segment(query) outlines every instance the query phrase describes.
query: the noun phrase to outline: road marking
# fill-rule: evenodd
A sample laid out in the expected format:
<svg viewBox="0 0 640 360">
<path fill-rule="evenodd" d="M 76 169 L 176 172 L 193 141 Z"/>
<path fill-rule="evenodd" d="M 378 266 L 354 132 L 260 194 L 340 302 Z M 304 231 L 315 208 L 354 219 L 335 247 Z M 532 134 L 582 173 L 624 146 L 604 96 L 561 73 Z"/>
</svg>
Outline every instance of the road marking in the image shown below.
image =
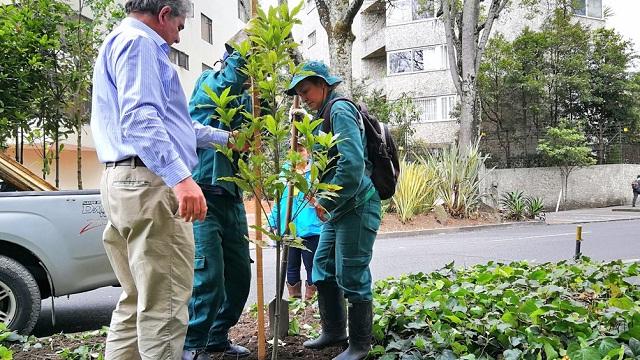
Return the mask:
<svg viewBox="0 0 640 360">
<path fill-rule="evenodd" d="M 534 239 L 550 237 L 556 237 L 572 235 L 575 236 L 576 232 L 569 232 L 571 233 L 552 234 L 542 235 L 538 235 L 522 237 L 511 238 L 501 239 L 491 240 L 487 242 L 500 242 L 518 240 Z M 592 233 L 589 231 L 583 231 L 582 233 L 583 235 Z"/>
<path fill-rule="evenodd" d="M 465 245 L 480 245 L 488 243 L 492 243 L 524 240 L 531 239 L 540 239 L 550 237 L 554 237 L 571 236 L 575 239 L 576 232 L 570 232 L 566 233 L 552 234 L 540 235 L 536 235 L 521 237 L 498 239 L 473 239 L 465 242 Z M 419 242 L 425 241 L 425 245 L 431 246 L 446 245 L 460 245 L 463 240 L 459 238 L 450 240 L 440 241 L 439 242 L 433 241 L 423 240 L 421 236 L 417 235 L 415 236 L 407 237 L 413 239 L 419 238 Z M 382 241 L 376 243 L 376 245 L 387 244 L 397 249 L 397 245 L 392 242 Z M 583 231 L 583 235 L 591 234 L 591 231 Z M 449 236 L 452 234 L 446 234 L 445 232 L 444 236 Z"/>
</svg>

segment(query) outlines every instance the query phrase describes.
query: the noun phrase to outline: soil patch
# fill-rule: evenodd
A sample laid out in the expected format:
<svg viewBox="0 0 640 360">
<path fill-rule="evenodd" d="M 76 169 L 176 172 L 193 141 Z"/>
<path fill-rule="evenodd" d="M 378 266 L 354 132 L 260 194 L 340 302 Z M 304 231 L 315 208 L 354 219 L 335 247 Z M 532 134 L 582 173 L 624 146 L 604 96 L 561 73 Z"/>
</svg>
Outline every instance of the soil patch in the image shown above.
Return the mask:
<svg viewBox="0 0 640 360">
<path fill-rule="evenodd" d="M 497 224 L 502 222 L 500 215 L 494 211 L 485 211 L 479 213 L 475 218 L 465 219 L 455 218 L 449 217 L 444 220 L 437 219 L 434 213 L 422 214 L 418 215 L 408 222 L 403 224 L 394 213 L 388 213 L 384 215 L 380 228 L 379 233 L 385 233 L 401 231 L 410 231 L 445 228 L 482 225 Z"/>
<path fill-rule="evenodd" d="M 308 306 L 297 314 L 292 314 L 291 319 L 295 318 L 301 326 L 301 335 L 289 336 L 283 340 L 285 345 L 280 347 L 278 358 L 283 360 L 304 359 L 321 360 L 332 359 L 344 350 L 342 347 L 333 347 L 321 350 L 311 350 L 306 348 L 301 344 L 309 338 L 310 334 L 317 335 L 320 320 L 316 318 L 317 311 L 317 303 L 312 306 Z M 237 325 L 230 330 L 230 337 L 233 342 L 246 347 L 253 353 L 244 360 L 257 360 L 257 320 L 254 314 L 244 313 Z M 271 359 L 272 346 L 267 343 L 267 359 Z M 222 356 L 213 354 L 210 359 L 229 359 Z M 267 328 L 267 337 L 269 337 L 268 332 Z M 305 326 L 307 330 L 303 329 Z"/>
<path fill-rule="evenodd" d="M 59 334 L 38 339 L 31 337 L 27 344 L 15 344 L 11 346 L 14 360 L 47 360 L 70 359 L 95 359 L 99 354 L 104 354 L 104 343 L 106 339 L 106 329 L 91 332 L 74 334 Z M 345 349 L 341 347 L 333 347 L 316 351 L 304 348 L 303 342 L 319 333 L 319 321 L 317 313 L 317 302 L 312 303 L 299 301 L 295 301 L 290 306 L 292 323 L 296 322 L 295 328 L 298 335 L 289 336 L 284 339 L 279 351 L 279 359 L 285 360 L 302 359 L 321 360 L 332 359 Z M 229 336 L 233 343 L 247 347 L 251 352 L 250 356 L 242 359 L 251 360 L 257 360 L 257 317 L 253 306 L 253 311 L 244 313 L 236 326 L 231 329 Z M 221 354 L 211 354 L 210 359 L 231 359 Z M 272 345 L 267 344 L 267 359 L 271 358 Z M 65 352 L 70 353 L 75 352 L 81 354 L 65 356 Z"/>
</svg>

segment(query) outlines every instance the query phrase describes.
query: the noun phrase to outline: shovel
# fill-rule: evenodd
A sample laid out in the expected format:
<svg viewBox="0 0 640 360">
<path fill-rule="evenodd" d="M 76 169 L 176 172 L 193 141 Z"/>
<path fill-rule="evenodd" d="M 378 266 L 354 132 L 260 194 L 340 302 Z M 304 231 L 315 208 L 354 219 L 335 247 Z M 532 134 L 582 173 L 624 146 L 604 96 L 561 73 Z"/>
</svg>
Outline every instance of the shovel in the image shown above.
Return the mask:
<svg viewBox="0 0 640 360">
<path fill-rule="evenodd" d="M 282 251 L 280 263 L 280 271 L 277 280 L 277 295 L 269 304 L 268 308 L 269 318 L 269 325 L 272 338 L 277 334 L 277 339 L 283 339 L 288 335 L 289 323 L 289 313 L 288 309 L 289 301 L 282 298 L 283 297 L 288 261 L 288 255 L 289 247 L 284 245 Z M 288 184 L 288 189 L 286 207 L 285 225 L 290 223 L 292 217 L 293 195 L 293 184 Z M 291 150 L 295 152 L 297 141 L 297 129 L 292 125 L 291 144 Z M 294 95 L 294 108 L 299 108 L 299 97 Z M 288 234 L 288 227 L 284 232 Z M 273 346 L 276 346 L 275 341 Z"/>
</svg>

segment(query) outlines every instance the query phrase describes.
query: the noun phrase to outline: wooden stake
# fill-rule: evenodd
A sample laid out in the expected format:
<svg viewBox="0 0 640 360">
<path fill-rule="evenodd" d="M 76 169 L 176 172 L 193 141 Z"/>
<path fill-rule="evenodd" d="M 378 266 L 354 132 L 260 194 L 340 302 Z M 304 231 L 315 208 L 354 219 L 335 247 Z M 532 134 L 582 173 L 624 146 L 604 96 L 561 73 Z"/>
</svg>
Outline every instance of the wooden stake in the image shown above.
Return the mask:
<svg viewBox="0 0 640 360">
<path fill-rule="evenodd" d="M 263 268 L 263 258 L 261 245 L 259 245 L 262 241 L 262 232 L 255 230 L 256 244 L 256 269 L 257 303 L 257 327 L 257 356 L 258 360 L 266 360 L 266 341 L 265 324 L 264 301 Z M 261 200 L 262 196 L 262 190 L 259 186 L 256 190 L 254 202 L 254 208 L 255 224 L 257 228 L 262 226 Z M 257 85 L 252 78 L 252 112 L 254 117 L 260 116 L 260 103 Z M 252 18 L 257 17 L 257 0 L 251 0 L 251 6 Z M 259 153 L 261 144 L 260 131 L 258 130 L 255 135 L 255 142 L 257 146 L 256 153 Z"/>
</svg>

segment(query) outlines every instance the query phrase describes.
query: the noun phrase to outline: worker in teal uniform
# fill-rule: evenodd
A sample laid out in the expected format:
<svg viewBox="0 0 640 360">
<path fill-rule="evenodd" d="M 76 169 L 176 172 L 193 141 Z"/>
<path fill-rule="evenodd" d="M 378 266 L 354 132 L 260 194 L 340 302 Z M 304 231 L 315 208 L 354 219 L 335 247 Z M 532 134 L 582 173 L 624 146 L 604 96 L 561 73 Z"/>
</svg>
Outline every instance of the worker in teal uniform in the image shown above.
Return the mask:
<svg viewBox="0 0 640 360">
<path fill-rule="evenodd" d="M 329 150 L 329 156 L 339 156 L 336 164 L 321 181 L 341 186 L 335 199 L 311 199 L 319 217 L 324 221 L 317 250 L 314 258 L 312 279 L 317 289 L 322 331 L 318 338 L 304 343 L 307 348 L 320 349 L 347 341 L 345 307 L 345 297 L 348 301 L 348 348 L 334 359 L 341 360 L 355 360 L 364 359 L 370 350 L 372 334 L 372 280 L 369 265 L 372 258 L 373 246 L 381 220 L 381 203 L 379 195 L 370 178 L 372 167 L 367 157 L 366 138 L 363 123 L 358 111 L 349 101 L 336 101 L 330 109 L 331 131 L 338 136 L 338 144 Z M 320 61 L 309 61 L 303 65 L 303 73 L 293 77 L 286 93 L 290 95 L 298 94 L 310 109 L 317 111 L 317 117 L 321 117 L 330 101 L 339 96 L 334 88 L 342 81 L 339 77 L 331 75 L 327 66 Z"/>
<path fill-rule="evenodd" d="M 219 179 L 223 177 L 233 177 L 236 172 L 238 159 L 242 155 L 234 151 L 233 163 L 223 154 L 213 149 L 198 151 L 199 163 L 193 174 L 193 178 L 200 186 L 205 196 L 208 208 L 205 220 L 194 222 L 195 251 L 193 292 L 189 305 L 189 323 L 184 347 L 183 360 L 208 359 L 208 353 L 221 352 L 232 357 L 244 357 L 250 354 L 250 350 L 229 341 L 228 332 L 239 320 L 249 294 L 251 275 L 249 247 L 247 239 L 248 229 L 242 191 L 233 183 Z M 240 112 L 234 117 L 229 127 L 221 122 L 214 108 L 203 108 L 198 105 L 214 105 L 204 89 L 204 84 L 219 96 L 226 88 L 231 88 L 230 95 L 240 96 L 230 103 L 230 107 L 242 106 L 245 111 L 252 112 L 251 99 L 245 87 L 247 76 L 240 71 L 247 61 L 227 44 L 220 71 L 205 70 L 197 81 L 189 104 L 189 108 L 192 119 L 203 124 L 230 131 L 238 129 L 245 121 Z"/>
</svg>

